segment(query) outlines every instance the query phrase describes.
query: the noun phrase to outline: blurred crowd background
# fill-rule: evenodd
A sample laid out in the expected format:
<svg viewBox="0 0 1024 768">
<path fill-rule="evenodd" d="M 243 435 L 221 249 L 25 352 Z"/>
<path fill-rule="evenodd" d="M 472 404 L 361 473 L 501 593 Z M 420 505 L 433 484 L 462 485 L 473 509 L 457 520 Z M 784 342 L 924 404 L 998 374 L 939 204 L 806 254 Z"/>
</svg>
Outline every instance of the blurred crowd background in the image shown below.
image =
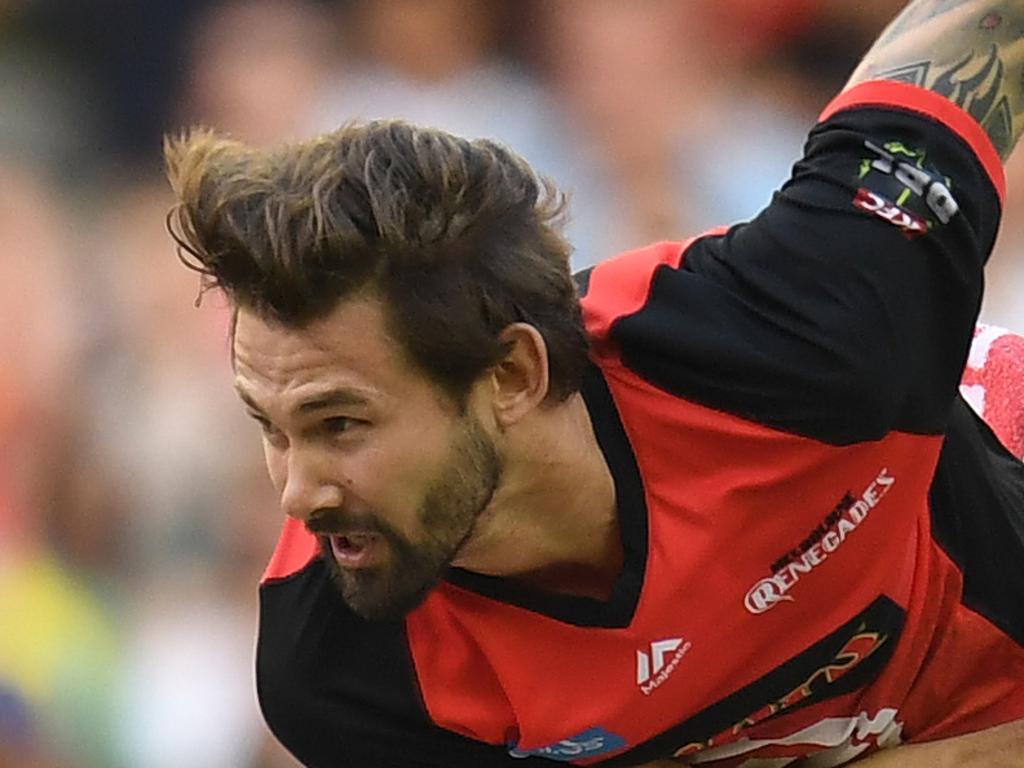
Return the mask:
<svg viewBox="0 0 1024 768">
<path fill-rule="evenodd" d="M 0 765 L 30 768 L 285 768 L 296 764 L 275 745 L 259 718 L 252 677 L 257 585 L 280 524 L 255 433 L 234 401 L 227 358 L 225 305 L 211 294 L 197 308 L 198 279 L 179 264 L 164 225 L 171 199 L 161 171 L 162 134 L 201 122 L 259 146 L 321 132 L 351 118 L 404 117 L 470 136 L 497 137 L 570 192 L 575 266 L 583 267 L 627 247 L 744 219 L 763 207 L 798 155 L 806 131 L 875 35 L 903 4 L 900 0 L 346 0 L 0 0 L 0 716 Z M 998 324 L 1024 329 L 1024 164 L 1011 171 L 1011 201 L 992 268 L 985 318 Z"/>
</svg>

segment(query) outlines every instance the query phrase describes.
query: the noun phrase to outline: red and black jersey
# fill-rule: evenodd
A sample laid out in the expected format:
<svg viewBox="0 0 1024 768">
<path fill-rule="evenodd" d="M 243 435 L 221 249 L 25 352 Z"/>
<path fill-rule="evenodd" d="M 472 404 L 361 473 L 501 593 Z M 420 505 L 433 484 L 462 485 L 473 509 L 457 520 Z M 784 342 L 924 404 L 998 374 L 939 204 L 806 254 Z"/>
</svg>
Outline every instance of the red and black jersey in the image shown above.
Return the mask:
<svg viewBox="0 0 1024 768">
<path fill-rule="evenodd" d="M 625 563 L 608 601 L 559 595 L 456 569 L 404 621 L 369 623 L 351 614 L 330 583 L 312 536 L 289 520 L 261 588 L 258 688 L 266 719 L 284 744 L 306 765 L 465 768 L 548 766 L 555 762 L 625 766 L 673 756 L 716 766 L 779 766 L 814 753 L 817 766 L 838 766 L 880 746 L 959 734 L 1024 716 L 1024 468 L 957 394 L 982 294 L 982 269 L 996 234 L 1003 184 L 1001 165 L 985 133 L 968 115 L 938 95 L 905 84 L 875 82 L 845 92 L 825 111 L 790 179 L 755 220 L 682 243 L 662 243 L 621 255 L 579 276 L 593 363 L 581 390 L 614 480 Z"/>
</svg>

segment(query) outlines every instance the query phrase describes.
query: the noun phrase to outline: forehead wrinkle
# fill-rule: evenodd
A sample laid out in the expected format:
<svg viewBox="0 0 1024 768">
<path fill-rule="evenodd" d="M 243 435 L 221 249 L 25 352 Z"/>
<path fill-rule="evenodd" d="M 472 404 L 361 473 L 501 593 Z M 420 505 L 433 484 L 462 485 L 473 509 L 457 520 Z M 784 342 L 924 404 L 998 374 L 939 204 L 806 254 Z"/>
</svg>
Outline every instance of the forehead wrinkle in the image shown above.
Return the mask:
<svg viewBox="0 0 1024 768">
<path fill-rule="evenodd" d="M 311 413 L 335 407 L 351 406 L 360 407 L 373 405 L 376 399 L 373 392 L 361 388 L 339 387 L 328 387 L 300 399 L 289 408 L 295 414 Z M 234 387 L 240 399 L 251 409 L 261 415 L 266 415 L 264 408 L 258 403 L 256 399 L 247 389 L 243 379 L 236 378 Z"/>
<path fill-rule="evenodd" d="M 243 402 L 262 414 L 276 404 L 284 413 L 303 414 L 338 406 L 378 406 L 394 400 L 396 395 L 381 389 L 381 384 L 346 362 L 344 356 L 338 359 L 337 350 L 313 333 L 288 329 L 282 337 L 275 334 L 270 340 L 273 344 L 269 351 L 260 344 L 241 344 L 236 355 L 235 378 L 234 386 Z M 262 406 L 257 400 L 262 397 L 269 398 Z M 257 337 L 263 330 L 257 329 Z"/>
<path fill-rule="evenodd" d="M 297 373 L 307 375 L 315 374 L 321 365 L 310 366 L 309 362 L 302 359 L 308 355 L 308 351 L 288 342 L 282 350 L 280 342 L 269 345 L 254 344 L 249 346 L 241 339 L 236 343 L 235 358 L 236 382 L 244 381 L 262 388 L 286 390 L 293 387 Z M 299 360 L 294 359 L 299 355 Z"/>
<path fill-rule="evenodd" d="M 346 400 L 362 399 L 367 405 L 378 406 L 402 402 L 412 396 L 424 378 L 422 372 L 410 363 L 401 344 L 394 339 L 388 326 L 388 317 L 380 301 L 372 297 L 362 297 L 339 303 L 330 314 L 299 327 L 280 325 L 247 311 L 240 312 L 236 323 L 233 346 L 236 382 L 243 383 L 252 400 L 258 395 L 274 399 L 274 405 L 297 412 L 306 401 L 312 404 L 328 395 L 338 404 L 336 394 L 341 392 Z"/>
</svg>

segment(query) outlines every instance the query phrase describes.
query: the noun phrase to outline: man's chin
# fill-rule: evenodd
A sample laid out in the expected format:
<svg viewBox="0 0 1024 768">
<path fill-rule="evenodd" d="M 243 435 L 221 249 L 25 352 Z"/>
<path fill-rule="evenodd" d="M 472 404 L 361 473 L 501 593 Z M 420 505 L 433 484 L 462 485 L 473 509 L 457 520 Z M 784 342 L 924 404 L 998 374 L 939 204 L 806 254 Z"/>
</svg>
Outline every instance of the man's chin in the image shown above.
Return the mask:
<svg viewBox="0 0 1024 768">
<path fill-rule="evenodd" d="M 342 568 L 331 554 L 325 553 L 331 579 L 347 606 L 358 616 L 371 621 L 399 621 L 420 605 L 439 581 L 439 577 L 402 584 L 392 568 L 384 567 L 349 569 Z"/>
</svg>

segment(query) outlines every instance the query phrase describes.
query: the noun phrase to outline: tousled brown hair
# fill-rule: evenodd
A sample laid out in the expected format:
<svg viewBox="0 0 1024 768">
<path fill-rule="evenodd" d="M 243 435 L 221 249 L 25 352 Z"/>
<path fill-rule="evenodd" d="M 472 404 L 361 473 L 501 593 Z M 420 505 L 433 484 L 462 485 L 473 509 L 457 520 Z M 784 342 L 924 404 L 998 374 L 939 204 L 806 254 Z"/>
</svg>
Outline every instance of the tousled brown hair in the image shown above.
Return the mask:
<svg viewBox="0 0 1024 768">
<path fill-rule="evenodd" d="M 338 302 L 366 288 L 376 292 L 387 309 L 391 331 L 413 362 L 457 399 L 465 395 L 473 381 L 507 352 L 497 338 L 502 329 L 519 320 L 534 325 L 544 338 L 549 352 L 550 382 L 549 399 L 560 400 L 577 390 L 586 361 L 587 344 L 569 268 L 569 248 L 560 231 L 565 199 L 513 152 L 487 140 L 468 141 L 437 130 L 417 127 L 397 120 L 349 124 L 321 137 L 267 151 L 255 150 L 201 128 L 164 142 L 168 177 L 179 201 L 167 219 L 183 261 L 226 292 L 236 310 L 243 307 L 276 322 L 299 327 L 328 313 Z"/>
</svg>

